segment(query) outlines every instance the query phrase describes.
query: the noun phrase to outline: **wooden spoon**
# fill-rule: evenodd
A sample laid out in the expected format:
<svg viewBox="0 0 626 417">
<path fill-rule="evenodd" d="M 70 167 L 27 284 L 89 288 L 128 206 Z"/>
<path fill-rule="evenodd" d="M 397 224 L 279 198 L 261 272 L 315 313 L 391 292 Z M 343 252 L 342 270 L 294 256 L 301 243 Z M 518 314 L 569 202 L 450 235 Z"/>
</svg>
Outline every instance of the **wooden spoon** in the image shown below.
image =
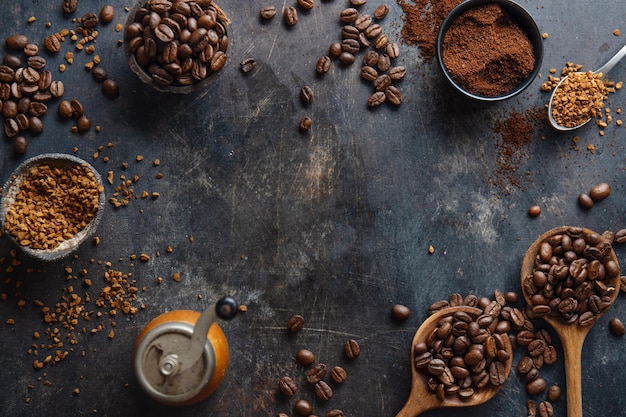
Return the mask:
<svg viewBox="0 0 626 417">
<path fill-rule="evenodd" d="M 577 321 L 570 324 L 565 323 L 560 317 L 552 316 L 544 316 L 543 319 L 551 325 L 559 337 L 563 348 L 566 377 L 567 403 L 567 417 L 583 417 L 582 406 L 581 360 L 582 348 L 586 337 L 592 326 L 580 326 Z M 526 253 L 522 264 L 521 275 L 522 291 L 527 303 L 531 306 L 530 296 L 526 291 L 523 280 L 534 272 L 536 256 L 539 252 L 541 244 L 549 238 L 557 234 L 565 233 L 569 226 L 562 226 L 548 231 L 541 235 L 530 247 Z M 608 284 L 615 288 L 610 292 L 611 304 L 618 296 L 620 273 Z M 609 257 L 618 265 L 618 261 L 613 249 Z M 608 310 L 608 308 L 598 315 L 594 323 Z M 582 228 L 584 234 L 595 232 Z"/>
<path fill-rule="evenodd" d="M 417 343 L 426 341 L 427 338 L 438 325 L 439 321 L 444 317 L 451 316 L 458 312 L 464 312 L 475 318 L 479 316 L 483 313 L 481 309 L 464 306 L 457 306 L 443 309 L 432 315 L 424 321 L 417 331 L 412 342 L 411 351 L 412 387 L 408 400 L 396 417 L 415 417 L 428 410 L 436 408 L 455 407 L 465 407 L 477 405 L 485 402 L 491 398 L 500 390 L 501 386 L 496 386 L 489 384 L 484 388 L 476 391 L 472 397 L 464 400 L 455 395 L 447 396 L 442 402 L 428 387 L 427 381 L 428 377 L 425 374 L 418 372 L 414 364 L 414 348 Z M 507 379 L 512 365 L 513 353 L 510 343 L 507 343 L 507 350 L 509 357 L 505 364 L 505 376 Z M 501 336 L 508 338 L 505 333 Z"/>
</svg>

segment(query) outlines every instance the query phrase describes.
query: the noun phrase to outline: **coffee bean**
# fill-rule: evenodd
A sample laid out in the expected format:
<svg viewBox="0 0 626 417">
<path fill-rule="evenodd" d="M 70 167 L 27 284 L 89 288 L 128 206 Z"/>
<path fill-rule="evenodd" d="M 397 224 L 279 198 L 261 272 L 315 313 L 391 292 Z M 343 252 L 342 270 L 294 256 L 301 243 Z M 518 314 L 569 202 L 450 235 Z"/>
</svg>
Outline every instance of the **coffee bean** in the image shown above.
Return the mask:
<svg viewBox="0 0 626 417">
<path fill-rule="evenodd" d="M 342 51 L 342 47 L 340 42 L 334 42 L 330 44 L 329 49 L 329 55 L 334 58 L 338 58 L 341 55 Z"/>
<path fill-rule="evenodd" d="M 285 395 L 289 397 L 290 397 L 296 394 L 298 390 L 297 386 L 291 377 L 287 376 L 283 376 L 279 381 L 278 386 L 280 391 Z"/>
<path fill-rule="evenodd" d="M 277 417 L 289 417 L 289 415 L 285 413 L 279 413 L 278 412 Z"/>
<path fill-rule="evenodd" d="M 18 112 L 18 105 L 15 101 L 11 100 L 9 100 L 5 102 L 2 108 L 2 113 L 4 117 L 5 118 L 13 118 L 17 116 Z"/>
<path fill-rule="evenodd" d="M 63 11 L 68 14 L 74 13 L 77 9 L 78 5 L 78 0 L 63 0 Z"/>
<path fill-rule="evenodd" d="M 83 115 L 78 118 L 77 123 L 77 127 L 78 131 L 83 133 L 89 131 L 91 128 L 91 123 L 92 125 L 91 119 L 90 119 Z"/>
<path fill-rule="evenodd" d="M 313 408 L 311 404 L 308 401 L 301 399 L 295 403 L 294 408 L 295 413 L 303 417 L 308 416 L 313 412 Z"/>
<path fill-rule="evenodd" d="M 4 129 L 5 135 L 9 138 L 11 138 L 15 136 L 19 133 L 19 127 L 16 122 L 15 119 L 11 118 L 5 118 L 4 125 Z"/>
<path fill-rule="evenodd" d="M 526 403 L 527 415 L 527 417 L 536 417 L 536 404 L 534 400 L 530 399 L 528 399 Z"/>
<path fill-rule="evenodd" d="M 39 47 L 35 44 L 29 43 L 24 47 L 23 51 L 25 55 L 29 57 L 36 56 L 39 52 Z"/>
<path fill-rule="evenodd" d="M 270 19 L 274 17 L 276 13 L 276 8 L 273 6 L 265 6 L 260 9 L 260 14 L 261 18 L 266 19 Z"/>
<path fill-rule="evenodd" d="M 396 43 L 389 43 L 386 48 L 386 52 L 389 56 L 391 59 L 395 59 L 399 57 L 400 55 L 400 49 L 398 44 Z"/>
<path fill-rule="evenodd" d="M 381 35 L 377 37 L 374 43 L 374 47 L 379 50 L 382 49 L 386 49 L 389 44 L 389 40 L 388 35 L 384 34 L 381 34 Z"/>
<path fill-rule="evenodd" d="M 323 74 L 328 73 L 331 67 L 332 63 L 331 58 L 328 56 L 321 56 L 318 60 L 316 66 L 316 72 L 319 74 Z"/>
<path fill-rule="evenodd" d="M 326 413 L 326 417 L 345 417 L 345 415 L 342 410 L 336 409 L 332 409 L 334 410 L 331 410 Z"/>
<path fill-rule="evenodd" d="M 588 195 L 584 193 L 583 193 L 579 195 L 578 200 L 580 207 L 587 210 L 592 208 L 594 204 L 594 202 L 592 198 Z"/>
<path fill-rule="evenodd" d="M 44 46 L 47 51 L 51 53 L 56 53 L 60 51 L 61 47 L 60 42 L 56 35 L 52 34 L 53 35 L 48 35 L 44 40 Z"/>
<path fill-rule="evenodd" d="M 542 393 L 546 388 L 547 385 L 546 382 L 543 378 L 538 377 L 530 382 L 526 385 L 526 390 L 529 395 L 538 395 Z"/>
<path fill-rule="evenodd" d="M 246 73 L 250 72 L 256 65 L 256 61 L 252 58 L 246 58 L 240 63 L 240 67 L 243 72 Z"/>
<path fill-rule="evenodd" d="M 6 65 L 1 65 L 0 68 L 0 82 L 9 83 L 13 81 L 15 76 L 15 71 L 10 67 Z"/>
<path fill-rule="evenodd" d="M 94 13 L 93 12 L 89 12 L 82 16 L 79 20 L 82 26 L 83 27 L 87 29 L 92 29 L 98 24 L 99 20 L 98 16 Z"/>
<path fill-rule="evenodd" d="M 373 84 L 376 91 L 383 91 L 383 92 L 390 86 L 392 81 L 388 74 L 381 74 L 383 75 L 379 75 L 374 81 Z"/>
<path fill-rule="evenodd" d="M 616 336 L 623 336 L 626 332 L 625 326 L 624 325 L 620 319 L 616 317 L 614 317 L 610 320 L 609 325 L 610 331 Z"/>
<path fill-rule="evenodd" d="M 31 116 L 29 119 L 29 129 L 31 133 L 35 135 L 39 134 L 43 132 L 44 126 L 42 121 L 39 117 Z"/>
<path fill-rule="evenodd" d="M 343 9 L 340 13 L 340 18 L 342 22 L 347 23 L 352 23 L 356 21 L 359 15 L 359 13 L 357 9 L 353 8 L 345 8 L 347 9 Z"/>
<path fill-rule="evenodd" d="M 361 14 L 363 15 L 359 15 L 353 23 L 354 27 L 356 28 L 358 32 L 362 32 L 363 31 L 372 24 L 372 18 L 370 15 L 366 14 Z"/>
<path fill-rule="evenodd" d="M 12 54 L 7 54 L 3 56 L 2 65 L 8 66 L 9 67 L 14 70 L 22 66 L 22 61 L 20 57 L 16 55 Z"/>
<path fill-rule="evenodd" d="M 384 4 L 378 6 L 375 10 L 373 14 L 374 18 L 379 20 L 384 18 L 388 15 L 389 9 L 388 5 Z"/>
<path fill-rule="evenodd" d="M 370 66 L 363 66 L 361 69 L 361 77 L 366 80 L 372 82 L 377 79 L 379 75 L 376 69 Z"/>
<path fill-rule="evenodd" d="M 376 38 L 382 34 L 382 28 L 380 25 L 375 23 L 375 24 L 370 25 L 364 32 L 368 39 L 372 39 Z"/>
<path fill-rule="evenodd" d="M 355 7 L 359 7 L 365 5 L 367 1 L 368 0 L 350 0 L 350 4 Z"/>
<path fill-rule="evenodd" d="M 598 202 L 604 199 L 610 195 L 611 189 L 610 184 L 602 182 L 592 187 L 589 193 L 589 197 L 595 202 Z"/>
<path fill-rule="evenodd" d="M 107 79 L 102 82 L 102 91 L 105 96 L 111 99 L 116 99 L 119 95 L 119 87 L 118 83 L 114 80 L 110 79 Z"/>
<path fill-rule="evenodd" d="M 538 408 L 539 416 L 542 417 L 553 417 L 554 413 L 554 410 L 552 404 L 548 401 L 543 401 L 539 403 Z"/>
<path fill-rule="evenodd" d="M 298 20 L 298 13 L 295 7 L 286 7 L 284 11 L 284 17 L 285 23 L 289 26 L 293 26 L 297 24 Z"/>
<path fill-rule="evenodd" d="M 100 67 L 95 67 L 91 72 L 93 77 L 96 81 L 101 82 L 105 81 L 108 77 L 107 71 L 104 68 Z"/>
<path fill-rule="evenodd" d="M 72 112 L 72 117 L 77 118 L 79 118 L 84 115 L 84 108 L 81 102 L 76 99 L 71 99 L 70 104 Z"/>
<path fill-rule="evenodd" d="M 552 385 L 548 390 L 547 394 L 547 398 L 550 402 L 554 402 L 560 399 L 561 394 L 561 390 L 559 386 L 555 385 Z"/>
<path fill-rule="evenodd" d="M 325 382 L 324 381 L 320 381 L 315 384 L 315 385 L 314 389 L 317 396 L 319 398 L 326 401 L 330 400 L 332 398 L 333 394 L 332 388 Z"/>
<path fill-rule="evenodd" d="M 26 153 L 27 152 L 28 144 L 27 138 L 23 136 L 16 136 L 13 141 L 13 146 L 14 152 L 18 155 L 22 155 Z"/>
<path fill-rule="evenodd" d="M 303 132 L 305 132 L 311 129 L 313 121 L 312 120 L 309 116 L 303 116 L 300 120 L 299 125 L 299 129 Z"/>
<path fill-rule="evenodd" d="M 315 357 L 314 353 L 309 350 L 305 349 L 301 349 L 297 351 L 295 358 L 297 363 L 301 365 L 306 366 L 311 364 L 315 362 Z"/>
<path fill-rule="evenodd" d="M 72 117 L 73 115 L 73 109 L 71 104 L 69 100 L 64 100 L 60 102 L 59 101 L 58 109 L 58 113 L 60 117 L 64 119 L 68 119 Z"/>
<path fill-rule="evenodd" d="M 341 43 L 341 47 L 343 52 L 347 52 L 351 54 L 357 54 L 360 50 L 361 46 L 358 40 L 347 38 L 349 39 L 343 39 Z"/>
<path fill-rule="evenodd" d="M 313 8 L 315 4 L 314 0 L 297 0 L 298 5 L 304 9 L 307 10 L 309 10 Z"/>
<path fill-rule="evenodd" d="M 378 69 L 382 72 L 384 72 L 388 71 L 391 66 L 391 60 L 389 56 L 385 53 L 386 54 L 380 54 L 377 61 L 376 65 Z"/>
<path fill-rule="evenodd" d="M 7 49 L 14 50 L 22 50 L 29 42 L 28 38 L 25 35 L 17 34 L 9 36 L 5 40 L 5 45 Z"/>
<path fill-rule="evenodd" d="M 363 58 L 363 65 L 373 67 L 377 66 L 379 58 L 379 54 L 375 51 L 369 51 L 367 52 L 366 52 Z"/>
<path fill-rule="evenodd" d="M 385 89 L 385 95 L 388 101 L 394 105 L 398 106 L 402 104 L 403 100 L 403 96 L 399 89 L 396 87 L 392 85 L 391 85 Z"/>
<path fill-rule="evenodd" d="M 411 310 L 406 306 L 401 304 L 395 304 L 392 308 L 391 312 L 392 316 L 395 320 L 401 321 L 405 321 L 409 318 L 411 314 Z"/>
<path fill-rule="evenodd" d="M 531 217 L 536 217 L 540 215 L 541 211 L 541 207 L 537 205 L 532 205 L 534 206 L 530 206 L 528 210 L 528 215 Z"/>
<path fill-rule="evenodd" d="M 113 20 L 115 16 L 115 11 L 113 6 L 109 5 L 104 5 L 106 6 L 103 6 L 100 12 L 100 21 L 105 24 L 111 23 Z"/>
<path fill-rule="evenodd" d="M 344 352 L 347 358 L 353 359 L 358 357 L 360 355 L 361 351 L 360 347 L 357 341 L 353 339 L 350 339 L 345 342 L 344 347 Z"/>
<path fill-rule="evenodd" d="M 614 239 L 615 243 L 625 243 L 626 241 L 626 229 L 621 229 L 616 232 L 615 231 Z"/>
<path fill-rule="evenodd" d="M 314 98 L 314 94 L 313 89 L 309 86 L 303 86 L 300 91 L 300 97 L 303 103 L 306 104 L 313 102 Z"/>
<path fill-rule="evenodd" d="M 288 331 L 292 333 L 296 333 L 302 329 L 304 325 L 304 318 L 300 315 L 294 315 L 288 320 L 287 327 Z"/>
<path fill-rule="evenodd" d="M 306 372 L 306 376 L 308 383 L 315 384 L 320 381 L 326 376 L 327 372 L 327 365 L 322 363 L 318 363 Z"/>
<path fill-rule="evenodd" d="M 347 378 L 347 373 L 344 368 L 343 368 L 339 366 L 335 366 L 330 370 L 330 375 L 333 381 L 337 382 L 335 383 L 340 383 L 344 382 Z"/>
</svg>

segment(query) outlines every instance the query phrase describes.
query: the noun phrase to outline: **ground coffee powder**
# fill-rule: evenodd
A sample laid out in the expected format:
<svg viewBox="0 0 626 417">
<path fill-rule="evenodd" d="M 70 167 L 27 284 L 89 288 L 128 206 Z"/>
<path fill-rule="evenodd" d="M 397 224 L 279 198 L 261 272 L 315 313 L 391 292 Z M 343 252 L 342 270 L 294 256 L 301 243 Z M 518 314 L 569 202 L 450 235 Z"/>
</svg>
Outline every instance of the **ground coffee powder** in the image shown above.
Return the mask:
<svg viewBox="0 0 626 417">
<path fill-rule="evenodd" d="M 527 35 L 499 4 L 488 4 L 466 11 L 451 24 L 443 39 L 442 48 L 442 59 L 452 78 L 466 90 L 479 96 L 494 97 L 508 93 L 520 84 L 531 74 L 535 62 L 533 48 Z"/>
</svg>

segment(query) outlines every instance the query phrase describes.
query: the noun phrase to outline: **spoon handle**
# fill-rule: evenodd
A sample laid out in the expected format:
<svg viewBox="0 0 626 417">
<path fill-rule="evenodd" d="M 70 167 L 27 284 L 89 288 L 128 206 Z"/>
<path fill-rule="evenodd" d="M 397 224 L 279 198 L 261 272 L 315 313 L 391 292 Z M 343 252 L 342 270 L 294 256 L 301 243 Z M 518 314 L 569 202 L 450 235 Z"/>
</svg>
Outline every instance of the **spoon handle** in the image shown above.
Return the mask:
<svg viewBox="0 0 626 417">
<path fill-rule="evenodd" d="M 562 329 L 561 335 L 564 357 L 566 379 L 567 401 L 567 417 L 583 417 L 582 400 L 581 360 L 584 335 L 580 335 L 575 326 L 568 326 Z"/>
<path fill-rule="evenodd" d="M 625 56 L 626 56 L 626 46 L 624 46 L 606 63 L 601 67 L 594 72 L 598 73 L 602 73 L 605 77 L 611 69 Z"/>
</svg>

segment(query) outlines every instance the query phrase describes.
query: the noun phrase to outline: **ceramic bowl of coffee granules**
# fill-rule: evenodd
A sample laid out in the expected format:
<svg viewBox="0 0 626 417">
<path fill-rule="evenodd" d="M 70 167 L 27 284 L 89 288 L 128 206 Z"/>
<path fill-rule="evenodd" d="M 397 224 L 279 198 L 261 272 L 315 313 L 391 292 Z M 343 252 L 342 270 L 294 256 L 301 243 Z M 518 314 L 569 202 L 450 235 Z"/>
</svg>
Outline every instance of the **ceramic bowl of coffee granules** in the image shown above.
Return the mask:
<svg viewBox="0 0 626 417">
<path fill-rule="evenodd" d="M 226 29 L 230 21 L 222 9 L 212 0 L 142 0 L 130 11 L 125 25 L 124 44 L 125 55 L 131 69 L 142 82 L 161 92 L 178 93 L 190 93 L 201 90 L 217 78 L 228 60 L 229 37 Z"/>
<path fill-rule="evenodd" d="M 466 96 L 483 101 L 498 101 L 512 97 L 520 93 L 532 83 L 539 73 L 543 56 L 542 36 L 532 16 L 521 6 L 509 0 L 466 0 L 452 10 L 441 25 L 437 40 L 437 56 L 439 64 L 445 76 L 452 86 Z"/>
<path fill-rule="evenodd" d="M 3 188 L 0 210 L 0 225 L 7 236 L 27 254 L 38 260 L 51 261 L 61 259 L 75 250 L 95 232 L 103 214 L 105 203 L 104 188 L 100 174 L 88 163 L 72 155 L 52 153 L 39 155 L 24 162 L 15 170 Z"/>
</svg>

